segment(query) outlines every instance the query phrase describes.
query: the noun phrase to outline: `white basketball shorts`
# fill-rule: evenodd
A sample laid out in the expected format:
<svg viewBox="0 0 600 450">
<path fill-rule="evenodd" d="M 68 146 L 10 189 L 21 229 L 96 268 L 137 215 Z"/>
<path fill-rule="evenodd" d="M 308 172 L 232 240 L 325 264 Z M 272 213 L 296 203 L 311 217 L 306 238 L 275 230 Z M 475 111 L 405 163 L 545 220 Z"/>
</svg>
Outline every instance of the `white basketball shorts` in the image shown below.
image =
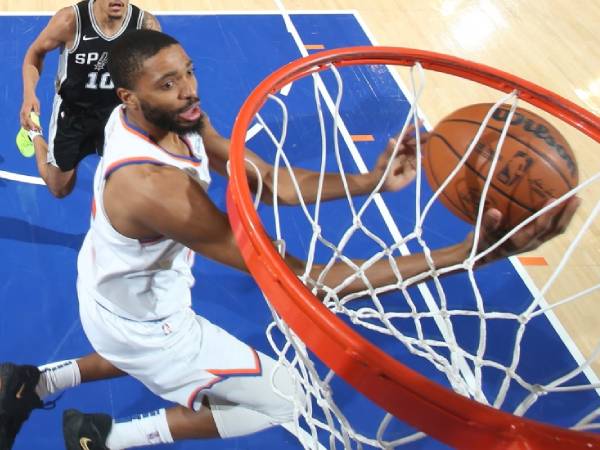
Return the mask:
<svg viewBox="0 0 600 450">
<path fill-rule="evenodd" d="M 197 410 L 201 407 L 202 391 L 231 376 L 261 376 L 261 363 L 256 351 L 224 330 L 187 308 L 163 320 L 147 322 L 132 321 L 116 315 L 97 303 L 92 296 L 78 285 L 81 321 L 85 332 L 95 351 L 116 367 L 139 380 L 155 394 L 167 400 Z"/>
</svg>

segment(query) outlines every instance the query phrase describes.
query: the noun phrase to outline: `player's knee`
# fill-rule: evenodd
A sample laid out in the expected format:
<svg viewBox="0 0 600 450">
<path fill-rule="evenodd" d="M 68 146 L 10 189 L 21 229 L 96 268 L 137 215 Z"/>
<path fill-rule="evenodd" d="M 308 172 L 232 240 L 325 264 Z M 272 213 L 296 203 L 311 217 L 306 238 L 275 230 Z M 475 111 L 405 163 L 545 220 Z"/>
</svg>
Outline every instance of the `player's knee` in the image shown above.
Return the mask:
<svg viewBox="0 0 600 450">
<path fill-rule="evenodd" d="M 53 196 L 59 199 L 63 198 L 70 194 L 72 190 L 72 186 L 66 185 L 52 186 L 54 185 L 49 184 L 48 187 L 49 190 Z"/>
<path fill-rule="evenodd" d="M 285 368 L 280 368 L 275 375 L 273 390 L 274 394 L 269 403 L 268 413 L 275 424 L 280 424 L 294 420 L 294 412 L 296 408 L 302 408 L 304 396 L 298 383 L 289 373 Z"/>
<path fill-rule="evenodd" d="M 74 170 L 63 172 L 58 167 L 52 166 L 52 169 L 48 165 L 49 169 L 44 179 L 49 190 L 53 196 L 60 199 L 65 197 L 71 193 L 75 184 L 75 175 Z"/>
<path fill-rule="evenodd" d="M 280 424 L 292 421 L 294 417 L 294 410 L 295 408 L 293 400 L 280 397 L 279 401 L 277 403 L 273 403 L 269 406 L 269 410 L 268 412 L 274 424 Z"/>
</svg>

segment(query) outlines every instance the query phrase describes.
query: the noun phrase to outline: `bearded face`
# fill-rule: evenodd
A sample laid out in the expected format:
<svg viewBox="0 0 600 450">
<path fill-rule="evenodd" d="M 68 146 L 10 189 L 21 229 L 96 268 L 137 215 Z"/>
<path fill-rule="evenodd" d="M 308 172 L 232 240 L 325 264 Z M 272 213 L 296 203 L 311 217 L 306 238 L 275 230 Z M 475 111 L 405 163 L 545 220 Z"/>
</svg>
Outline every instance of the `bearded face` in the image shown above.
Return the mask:
<svg viewBox="0 0 600 450">
<path fill-rule="evenodd" d="M 201 113 L 198 105 L 199 99 L 195 98 L 190 100 L 185 107 L 176 109 L 168 109 L 152 105 L 146 101 L 140 100 L 140 105 L 143 116 L 148 122 L 161 129 L 179 134 L 184 134 L 192 132 L 201 133 L 204 123 L 204 114 Z"/>
</svg>

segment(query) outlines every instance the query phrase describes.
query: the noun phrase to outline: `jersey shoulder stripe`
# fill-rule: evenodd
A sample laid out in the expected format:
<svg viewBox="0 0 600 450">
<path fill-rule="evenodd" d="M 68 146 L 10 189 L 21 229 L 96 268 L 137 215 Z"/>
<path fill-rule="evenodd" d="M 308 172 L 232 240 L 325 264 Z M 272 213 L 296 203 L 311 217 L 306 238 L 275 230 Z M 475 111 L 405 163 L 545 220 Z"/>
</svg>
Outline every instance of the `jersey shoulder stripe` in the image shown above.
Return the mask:
<svg viewBox="0 0 600 450">
<path fill-rule="evenodd" d="M 167 165 L 163 162 L 152 158 L 144 157 L 134 157 L 132 158 L 126 158 L 118 160 L 112 163 L 106 170 L 104 174 L 104 178 L 108 179 L 112 173 L 121 168 L 130 165 L 150 164 L 160 166 Z"/>
<path fill-rule="evenodd" d="M 165 154 L 174 159 L 187 162 L 196 167 L 201 165 L 202 161 L 194 156 L 178 155 L 170 152 L 159 145 L 143 130 L 128 121 L 122 109 L 120 112 L 120 120 L 122 125 L 125 130 L 155 147 Z M 183 139 L 183 141 L 190 150 L 190 144 L 187 140 Z"/>
<path fill-rule="evenodd" d="M 75 52 L 79 45 L 81 37 L 81 31 L 82 29 L 81 16 L 79 7 L 79 3 L 72 6 L 75 16 L 75 33 L 72 45 L 68 48 L 65 48 L 66 52 L 70 54 Z"/>
</svg>

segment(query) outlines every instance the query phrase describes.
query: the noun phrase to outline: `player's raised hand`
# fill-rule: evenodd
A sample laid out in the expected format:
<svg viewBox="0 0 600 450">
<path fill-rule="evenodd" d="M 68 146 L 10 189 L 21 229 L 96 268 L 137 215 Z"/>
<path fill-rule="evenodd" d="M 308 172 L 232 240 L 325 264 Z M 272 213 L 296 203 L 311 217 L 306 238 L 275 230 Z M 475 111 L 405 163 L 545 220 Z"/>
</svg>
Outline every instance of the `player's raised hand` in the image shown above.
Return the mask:
<svg viewBox="0 0 600 450">
<path fill-rule="evenodd" d="M 32 111 L 39 115 L 40 113 L 40 103 L 38 98 L 34 95 L 35 96 L 29 96 L 24 98 L 22 106 L 20 112 L 20 123 L 22 127 L 28 130 L 40 130 L 40 127 L 35 123 L 33 121 L 30 116 Z"/>
<path fill-rule="evenodd" d="M 416 144 L 415 129 L 414 125 L 410 125 L 406 131 L 401 142 L 398 144 L 399 135 L 389 140 L 385 149 L 379 157 L 375 166 L 374 171 L 385 177 L 381 190 L 384 191 L 397 191 L 403 188 L 411 182 L 416 177 Z M 428 133 L 422 131 L 419 136 L 422 145 L 424 145 L 428 137 Z M 386 172 L 389 164 L 389 170 Z"/>
<path fill-rule="evenodd" d="M 498 247 L 478 261 L 484 263 L 510 256 L 534 250 L 544 243 L 561 234 L 566 230 L 581 202 L 581 198 L 573 197 L 561 204 L 548 211 L 518 231 Z M 478 244 L 477 254 L 491 247 L 503 237 L 507 231 L 501 228 L 502 216 L 501 212 L 496 209 L 489 209 L 483 215 Z M 473 244 L 474 234 L 470 233 L 466 241 L 471 247 Z M 549 204 L 554 200 L 550 200 L 547 204 Z"/>
</svg>

